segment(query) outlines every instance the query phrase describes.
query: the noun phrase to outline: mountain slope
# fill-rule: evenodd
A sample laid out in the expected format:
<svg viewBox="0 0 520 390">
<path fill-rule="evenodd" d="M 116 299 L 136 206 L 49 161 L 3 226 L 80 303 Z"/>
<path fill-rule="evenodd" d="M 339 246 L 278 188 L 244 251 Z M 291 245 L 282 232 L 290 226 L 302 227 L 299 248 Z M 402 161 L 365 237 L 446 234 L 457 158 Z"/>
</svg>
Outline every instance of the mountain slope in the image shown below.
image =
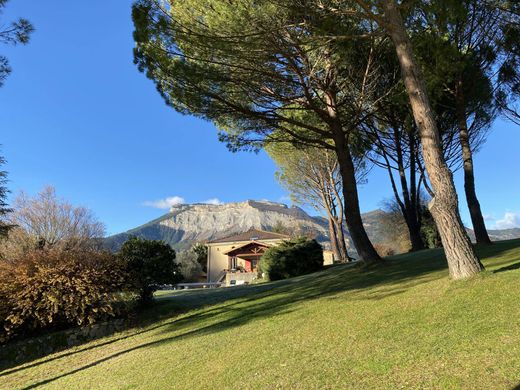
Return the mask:
<svg viewBox="0 0 520 390">
<path fill-rule="evenodd" d="M 160 239 L 179 249 L 185 248 L 195 242 L 205 242 L 225 236 L 242 232 L 254 228 L 266 230 L 271 230 L 282 227 L 289 231 L 312 236 L 323 242 L 328 240 L 328 232 L 327 221 L 323 218 L 310 216 L 302 209 L 294 206 L 290 207 L 280 203 L 249 200 L 248 201 L 218 205 L 204 204 L 188 204 L 172 207 L 170 212 L 159 218 L 126 232 L 106 238 L 107 247 L 116 251 L 129 236 L 133 235 L 149 239 Z"/>
</svg>

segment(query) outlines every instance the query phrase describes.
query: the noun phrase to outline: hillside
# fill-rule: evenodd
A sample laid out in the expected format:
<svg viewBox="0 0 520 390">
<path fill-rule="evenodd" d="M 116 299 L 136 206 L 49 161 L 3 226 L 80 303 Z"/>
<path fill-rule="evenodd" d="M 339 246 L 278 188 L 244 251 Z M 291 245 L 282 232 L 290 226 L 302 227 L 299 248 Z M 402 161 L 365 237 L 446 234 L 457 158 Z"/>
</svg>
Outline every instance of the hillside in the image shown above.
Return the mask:
<svg viewBox="0 0 520 390">
<path fill-rule="evenodd" d="M 322 242 L 328 242 L 328 228 L 327 221 L 323 218 L 310 216 L 304 210 L 295 206 L 289 207 L 284 204 L 274 202 L 249 200 L 244 202 L 230 203 L 220 205 L 204 204 L 186 204 L 172 207 L 169 213 L 157 219 L 123 233 L 106 238 L 106 246 L 115 251 L 129 236 L 134 235 L 150 239 L 160 239 L 179 249 L 185 248 L 195 242 L 203 242 L 255 228 L 269 231 L 281 226 L 294 233 L 310 235 Z M 364 215 L 369 235 L 377 241 L 377 218 L 383 212 L 378 210 Z"/>
<path fill-rule="evenodd" d="M 513 389 L 520 381 L 520 308 L 520 240 L 502 242 L 478 251 L 489 271 L 476 279 L 460 282 L 449 281 L 442 253 L 435 249 L 391 258 L 388 266 L 367 273 L 348 266 L 337 266 L 318 273 L 279 282 L 240 287 L 163 293 L 158 305 L 142 315 L 148 319 L 164 314 L 147 326 L 120 333 L 0 372 L 0 389 L 38 387 L 53 389 L 108 389 L 131 388 L 150 389 L 263 388 L 303 389 L 353 389 L 439 388 L 452 389 Z"/>
</svg>

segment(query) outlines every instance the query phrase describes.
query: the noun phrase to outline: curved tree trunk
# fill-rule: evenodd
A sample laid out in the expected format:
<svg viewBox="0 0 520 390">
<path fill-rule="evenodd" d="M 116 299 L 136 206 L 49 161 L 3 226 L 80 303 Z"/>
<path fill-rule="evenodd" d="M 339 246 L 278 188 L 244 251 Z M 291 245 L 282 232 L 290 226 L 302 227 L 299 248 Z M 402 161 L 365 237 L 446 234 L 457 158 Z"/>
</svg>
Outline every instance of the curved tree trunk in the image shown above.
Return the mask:
<svg viewBox="0 0 520 390">
<path fill-rule="evenodd" d="M 385 27 L 395 46 L 402 73 L 404 84 L 409 97 L 414 117 L 419 130 L 426 169 L 435 195 L 429 205 L 430 210 L 438 227 L 448 263 L 450 276 L 455 279 L 459 279 L 472 276 L 483 270 L 483 266 L 476 255 L 461 220 L 458 207 L 458 200 L 451 172 L 446 163 L 442 151 L 440 137 L 422 78 L 413 57 L 411 44 L 399 11 L 394 0 L 384 0 Z"/>
<path fill-rule="evenodd" d="M 377 253 L 369 239 L 363 224 L 360 211 L 354 165 L 350 151 L 341 128 L 335 134 L 334 141 L 342 180 L 345 220 L 354 245 L 361 260 L 367 264 L 377 264 L 385 262 Z"/>
<path fill-rule="evenodd" d="M 363 224 L 360 211 L 355 168 L 346 135 L 343 129 L 341 120 L 338 115 L 336 100 L 336 86 L 331 86 L 325 97 L 329 117 L 327 121 L 331 132 L 342 181 L 343 201 L 343 209 L 347 226 L 354 245 L 361 261 L 368 265 L 381 264 L 385 262 L 375 250 L 367 234 Z"/>
<path fill-rule="evenodd" d="M 466 198 L 474 231 L 477 243 L 482 244 L 492 244 L 489 237 L 476 193 L 474 173 L 474 168 L 467 124 L 463 86 L 461 82 L 457 85 L 456 95 L 457 107 L 457 118 L 459 125 L 459 139 L 462 151 L 463 166 L 464 174 L 464 186 Z"/>
</svg>

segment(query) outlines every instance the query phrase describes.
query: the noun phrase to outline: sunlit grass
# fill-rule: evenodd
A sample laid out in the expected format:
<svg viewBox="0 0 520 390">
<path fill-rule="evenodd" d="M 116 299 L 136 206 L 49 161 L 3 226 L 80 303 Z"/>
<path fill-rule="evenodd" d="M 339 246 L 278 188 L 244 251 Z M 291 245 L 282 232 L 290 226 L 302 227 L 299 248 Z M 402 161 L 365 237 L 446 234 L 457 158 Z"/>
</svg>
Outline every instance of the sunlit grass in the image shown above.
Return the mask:
<svg viewBox="0 0 520 390">
<path fill-rule="evenodd" d="M 147 326 L 121 333 L 6 370 L 0 374 L 0 388 L 11 389 L 38 385 L 58 389 L 173 389 L 194 388 L 247 389 L 262 388 L 327 389 L 414 388 L 511 389 L 520 384 L 520 239 L 478 249 L 488 270 L 482 276 L 463 282 L 449 281 L 441 251 L 436 250 L 398 256 L 390 259 L 390 265 L 368 272 L 345 266 L 334 267 L 322 272 L 289 280 L 241 287 L 162 293 L 156 306 L 142 315 Z"/>
</svg>

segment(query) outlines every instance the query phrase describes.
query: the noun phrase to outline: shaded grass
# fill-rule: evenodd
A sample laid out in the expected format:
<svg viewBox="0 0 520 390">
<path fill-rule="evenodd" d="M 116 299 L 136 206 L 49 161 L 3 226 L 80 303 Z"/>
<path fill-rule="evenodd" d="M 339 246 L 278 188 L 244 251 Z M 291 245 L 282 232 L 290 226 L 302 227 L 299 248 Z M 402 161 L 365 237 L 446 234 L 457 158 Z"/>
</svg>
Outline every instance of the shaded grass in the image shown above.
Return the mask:
<svg viewBox="0 0 520 390">
<path fill-rule="evenodd" d="M 334 267 L 318 273 L 283 281 L 230 288 L 162 293 L 156 306 L 144 313 L 143 321 L 147 326 L 130 330 L 3 371 L 0 375 L 0 388 L 97 388 L 101 389 L 164 388 L 423 388 L 495 388 L 512 389 L 520 383 L 520 239 L 477 249 L 488 270 L 478 277 L 464 282 L 453 282 L 448 279 L 442 252 L 438 249 L 391 257 L 387 266 L 367 271 L 347 266 Z"/>
</svg>

